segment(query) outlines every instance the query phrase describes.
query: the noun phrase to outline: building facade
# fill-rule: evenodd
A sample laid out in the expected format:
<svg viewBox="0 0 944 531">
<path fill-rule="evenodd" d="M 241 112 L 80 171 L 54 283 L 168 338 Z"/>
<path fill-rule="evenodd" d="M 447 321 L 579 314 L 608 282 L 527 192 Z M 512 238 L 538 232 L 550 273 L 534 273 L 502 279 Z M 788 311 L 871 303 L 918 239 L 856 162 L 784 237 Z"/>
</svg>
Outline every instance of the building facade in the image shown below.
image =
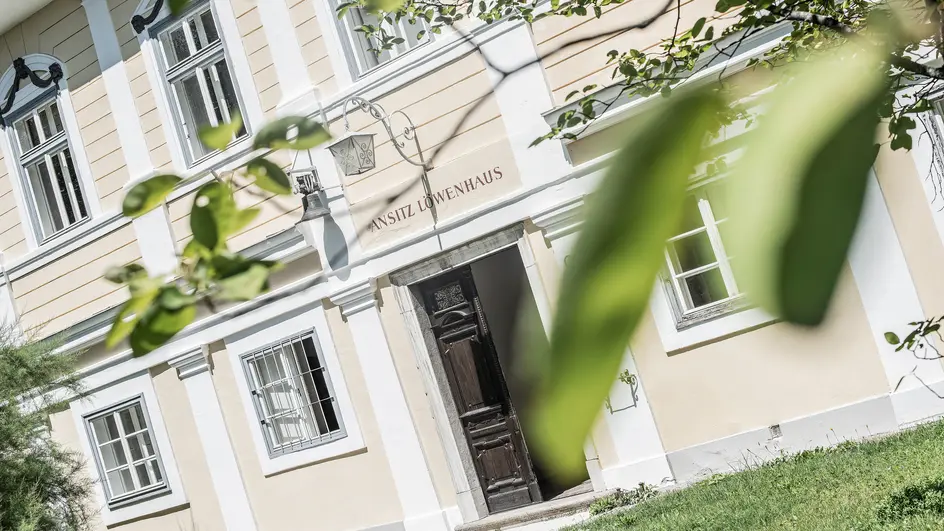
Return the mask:
<svg viewBox="0 0 944 531">
<path fill-rule="evenodd" d="M 419 530 L 492 529 L 516 520 L 535 530 L 581 519 L 580 513 L 540 520 L 568 502 L 577 510 L 595 494 L 619 487 L 682 483 L 795 451 L 899 429 L 944 413 L 944 403 L 929 390 L 944 387 L 941 362 L 916 360 L 886 344 L 883 333 L 944 310 L 944 221 L 937 116 L 924 117 L 931 135 L 916 133 L 912 153 L 882 150 L 875 165 L 861 227 L 826 324 L 814 331 L 792 327 L 742 303 L 722 241 L 725 217 L 714 180 L 693 181 L 687 227 L 667 244 L 666 267 L 587 447 L 587 476 L 584 482 L 556 483 L 529 452 L 516 406 L 514 323 L 519 309 L 530 308 L 549 327 L 560 274 L 579 232 L 585 196 L 593 191 L 626 125 L 645 102 L 629 100 L 612 108 L 578 140 L 528 146 L 571 105 L 566 95 L 589 84 L 608 84 L 607 50 L 655 45 L 676 23 L 671 13 L 644 30 L 562 48 L 563 43 L 624 24 L 660 6 L 646 0 L 610 7 L 602 19 L 550 17 L 529 26 L 513 22 L 470 27 L 471 39 L 449 32 L 417 39 L 415 27 L 395 27 L 403 42 L 378 57 L 353 27 L 371 21 L 368 14 L 351 10 L 339 20 L 332 0 L 193 0 L 183 15 L 172 19 L 163 0 L 24 0 L 1 15 L 0 249 L 0 311 L 6 322 L 63 338 L 65 349 L 80 349 L 85 395 L 50 417 L 52 436 L 87 457 L 100 529 L 299 530 Z M 294 113 L 320 118 L 341 136 L 345 103 L 354 95 L 409 116 L 430 166 L 427 191 L 417 184 L 419 169 L 402 158 L 379 120 L 353 108 L 348 114 L 351 129 L 377 134 L 375 170 L 345 177 L 323 147 L 299 154 L 277 154 L 287 168 L 315 168 L 331 214 L 299 226 L 301 199 L 237 192 L 239 205 L 261 207 L 261 216 L 230 240 L 231 249 L 286 262 L 266 296 L 204 314 L 164 347 L 136 359 L 125 346 L 106 351 L 102 341 L 127 293 L 101 277 L 109 266 L 139 262 L 152 273 L 169 272 L 190 236 L 188 215 L 195 190 L 215 172 L 227 172 L 252 157 L 250 137 L 269 120 Z M 162 207 L 134 220 L 121 216 L 122 193 L 137 181 L 169 171 L 187 178 Z M 229 122 L 237 112 L 245 126 L 224 151 L 209 151 L 197 139 L 199 125 Z M 688 24 L 713 12 L 714 2 L 699 0 L 681 7 Z M 777 38 L 767 34 L 729 62 L 734 70 Z M 528 65 L 507 79 L 498 71 Z"/>
</svg>

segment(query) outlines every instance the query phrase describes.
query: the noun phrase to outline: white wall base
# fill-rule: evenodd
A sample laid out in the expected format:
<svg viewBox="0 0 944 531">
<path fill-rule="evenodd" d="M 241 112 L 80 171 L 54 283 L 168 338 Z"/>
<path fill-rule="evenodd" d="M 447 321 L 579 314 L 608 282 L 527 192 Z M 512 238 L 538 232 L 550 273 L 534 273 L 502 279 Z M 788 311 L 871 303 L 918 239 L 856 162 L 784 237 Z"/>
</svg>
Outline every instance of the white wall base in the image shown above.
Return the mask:
<svg viewBox="0 0 944 531">
<path fill-rule="evenodd" d="M 630 463 L 625 463 L 612 467 L 603 469 L 602 474 L 607 489 L 621 488 L 626 490 L 636 488 L 641 482 L 658 487 L 674 484 L 673 472 L 666 455 L 661 455 Z"/>
<path fill-rule="evenodd" d="M 446 510 L 445 510 L 412 517 L 405 519 L 403 523 L 406 531 L 441 531 L 444 529 L 453 529 L 452 524 L 447 514 Z M 457 513 L 459 508 L 454 507 Z"/>
<path fill-rule="evenodd" d="M 857 440 L 881 434 L 896 432 L 899 428 L 891 396 L 885 395 L 802 418 L 780 423 L 782 437 L 772 438 L 768 427 L 748 431 L 667 454 L 668 461 L 679 483 L 690 483 L 718 473 L 729 473 L 758 465 L 782 456 L 820 447 L 833 446 L 848 440 Z"/>
<path fill-rule="evenodd" d="M 934 382 L 925 381 L 928 387 L 922 386 L 891 394 L 891 398 L 897 422 L 900 427 L 906 427 L 919 423 L 938 419 L 944 415 L 944 392 L 944 380 L 932 381 Z M 936 361 L 921 361 L 920 363 L 939 363 Z"/>
</svg>

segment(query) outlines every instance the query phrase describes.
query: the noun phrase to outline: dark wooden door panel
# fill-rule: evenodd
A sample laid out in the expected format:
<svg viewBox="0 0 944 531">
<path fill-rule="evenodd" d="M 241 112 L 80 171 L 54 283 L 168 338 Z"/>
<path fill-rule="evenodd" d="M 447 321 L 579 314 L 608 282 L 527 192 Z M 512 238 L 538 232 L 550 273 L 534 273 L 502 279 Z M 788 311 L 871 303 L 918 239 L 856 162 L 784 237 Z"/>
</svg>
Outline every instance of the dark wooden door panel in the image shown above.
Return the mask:
<svg viewBox="0 0 944 531">
<path fill-rule="evenodd" d="M 496 351 L 478 301 L 470 269 L 465 267 L 428 281 L 420 287 L 431 320 L 446 374 L 486 500 L 491 512 L 501 511 L 540 501 L 541 497 L 534 472 L 502 374 Z"/>
</svg>

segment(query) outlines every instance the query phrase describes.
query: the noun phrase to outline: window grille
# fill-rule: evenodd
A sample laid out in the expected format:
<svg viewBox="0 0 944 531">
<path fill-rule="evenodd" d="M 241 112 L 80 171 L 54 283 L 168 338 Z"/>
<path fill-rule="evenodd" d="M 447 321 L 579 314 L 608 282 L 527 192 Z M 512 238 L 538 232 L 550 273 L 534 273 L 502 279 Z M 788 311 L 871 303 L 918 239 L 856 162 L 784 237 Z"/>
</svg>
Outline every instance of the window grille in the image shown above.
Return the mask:
<svg viewBox="0 0 944 531">
<path fill-rule="evenodd" d="M 727 226 L 727 212 L 718 180 L 694 189 L 686 199 L 683 232 L 669 239 L 665 252 L 669 281 L 683 315 L 687 313 L 730 300 L 738 296 L 739 292 L 731 266 L 732 258 L 725 253 L 722 234 Z"/>
<path fill-rule="evenodd" d="M 243 358 L 251 393 L 270 454 L 281 455 L 308 448 L 344 437 L 344 427 L 334 392 L 321 355 L 316 348 L 313 334 L 309 333 L 277 343 Z"/>
<path fill-rule="evenodd" d="M 346 40 L 345 45 L 349 51 L 355 72 L 360 77 L 373 69 L 393 60 L 429 40 L 428 27 L 422 19 L 418 19 L 412 25 L 406 16 L 396 21 L 390 16 L 381 20 L 361 7 L 351 6 L 339 22 L 342 27 L 342 39 Z M 357 29 L 362 26 L 370 26 L 383 29 L 389 35 L 394 37 L 397 43 L 389 50 L 380 50 L 380 43 Z"/>
<path fill-rule="evenodd" d="M 172 109 L 179 121 L 179 132 L 183 139 L 185 155 L 191 164 L 212 154 L 214 150 L 203 145 L 199 137 L 201 127 L 230 123 L 237 114 L 243 115 L 232 74 L 227 61 L 224 47 L 212 6 L 206 6 L 183 16 L 168 27 L 156 29 Z M 246 136 L 248 132 L 244 125 L 236 133 L 233 140 Z"/>
<path fill-rule="evenodd" d="M 53 99 L 37 106 L 13 122 L 14 143 L 26 183 L 27 193 L 35 207 L 34 216 L 38 231 L 40 243 L 90 217 L 69 145 L 58 103 Z"/>
<path fill-rule="evenodd" d="M 90 416 L 87 420 L 95 458 L 99 469 L 109 505 L 121 504 L 148 495 L 168 490 L 162 463 L 155 444 L 142 399 L 138 398 Z"/>
</svg>

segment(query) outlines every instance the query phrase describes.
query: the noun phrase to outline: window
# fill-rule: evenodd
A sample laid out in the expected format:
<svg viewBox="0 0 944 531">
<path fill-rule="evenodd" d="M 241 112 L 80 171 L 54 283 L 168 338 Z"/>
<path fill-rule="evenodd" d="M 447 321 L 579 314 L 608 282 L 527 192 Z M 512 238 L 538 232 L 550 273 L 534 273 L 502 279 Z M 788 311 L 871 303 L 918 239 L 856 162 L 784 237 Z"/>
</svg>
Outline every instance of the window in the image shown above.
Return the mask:
<svg viewBox="0 0 944 531">
<path fill-rule="evenodd" d="M 273 345 L 243 357 L 250 390 L 258 417 L 262 427 L 270 455 L 280 455 L 315 446 L 344 437 L 344 430 L 335 395 L 321 355 L 315 347 L 313 334 L 309 333 Z"/>
<path fill-rule="evenodd" d="M 417 19 L 412 25 L 407 17 L 395 21 L 388 17 L 382 20 L 360 7 L 353 6 L 349 8 L 342 18 L 342 37 L 350 55 L 356 75 L 361 76 L 373 69 L 394 59 L 428 40 L 427 26 L 424 21 Z M 380 51 L 380 44 L 357 29 L 362 26 L 370 26 L 382 29 L 397 42 L 392 49 Z"/>
<path fill-rule="evenodd" d="M 731 267 L 731 257 L 726 254 L 722 234 L 726 227 L 727 215 L 719 180 L 695 188 L 686 199 L 683 231 L 669 240 L 665 253 L 667 264 L 667 280 L 673 293 L 680 326 L 689 315 L 696 320 L 714 314 L 699 315 L 701 310 L 716 309 L 724 302 L 733 300 L 739 293 Z"/>
<path fill-rule="evenodd" d="M 99 469 L 109 506 L 119 505 L 146 496 L 169 491 L 160 457 L 156 447 L 142 398 L 139 397 L 87 417 L 87 424 L 97 465 Z"/>
<path fill-rule="evenodd" d="M 243 115 L 231 71 L 226 58 L 219 28 L 211 6 L 204 6 L 174 20 L 169 26 L 159 27 L 156 31 L 163 60 L 163 67 L 172 108 L 179 121 L 179 131 L 187 160 L 191 164 L 211 154 L 213 150 L 203 145 L 199 138 L 199 130 L 205 126 L 217 126 L 224 123 L 230 123 L 236 114 Z M 245 137 L 248 131 L 242 126 L 233 139 Z"/>
<path fill-rule="evenodd" d="M 26 192 L 34 206 L 34 215 L 40 243 L 89 217 L 89 213 L 63 124 L 63 119 L 58 102 L 54 96 L 17 117 L 13 117 L 12 128 L 14 138 L 12 143 L 17 153 L 26 183 Z"/>
</svg>

